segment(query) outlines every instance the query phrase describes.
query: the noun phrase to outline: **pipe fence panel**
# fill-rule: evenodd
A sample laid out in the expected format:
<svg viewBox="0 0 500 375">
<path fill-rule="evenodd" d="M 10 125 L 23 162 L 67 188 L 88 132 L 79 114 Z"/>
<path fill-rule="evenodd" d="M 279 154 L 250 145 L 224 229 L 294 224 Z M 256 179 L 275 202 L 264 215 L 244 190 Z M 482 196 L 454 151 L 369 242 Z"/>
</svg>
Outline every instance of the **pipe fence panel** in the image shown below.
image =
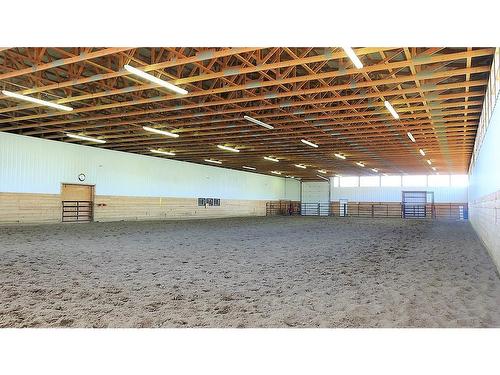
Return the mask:
<svg viewBox="0 0 500 375">
<path fill-rule="evenodd" d="M 266 203 L 266 216 L 275 216 L 279 215 L 283 216 L 296 215 L 300 215 L 300 202 L 296 201 L 272 201 Z"/>
<path fill-rule="evenodd" d="M 324 202 L 326 203 L 302 203 L 301 206 L 301 215 L 304 216 L 330 216 L 330 203 Z"/>
<path fill-rule="evenodd" d="M 400 202 L 348 202 L 340 201 L 309 203 L 301 203 L 297 201 L 277 201 L 266 203 L 266 216 L 273 216 L 279 215 L 286 216 L 294 215 L 309 216 L 326 216 L 349 217 L 386 218 L 412 218 L 416 217 L 426 219 L 461 220 L 468 220 L 468 207 L 467 203 L 427 203 L 423 210 L 421 204 L 413 205 L 405 205 Z M 411 212 L 414 208 L 415 212 Z"/>
</svg>

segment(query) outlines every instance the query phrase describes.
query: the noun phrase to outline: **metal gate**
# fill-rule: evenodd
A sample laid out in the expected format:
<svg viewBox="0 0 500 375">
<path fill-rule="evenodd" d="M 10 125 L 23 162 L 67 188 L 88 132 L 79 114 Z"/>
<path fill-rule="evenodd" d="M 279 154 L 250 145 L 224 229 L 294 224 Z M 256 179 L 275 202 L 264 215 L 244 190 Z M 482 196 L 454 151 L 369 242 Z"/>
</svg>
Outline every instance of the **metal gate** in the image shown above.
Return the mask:
<svg viewBox="0 0 500 375">
<path fill-rule="evenodd" d="M 427 191 L 402 191 L 402 214 L 403 218 L 425 218 L 427 215 L 426 209 L 427 201 Z"/>
<path fill-rule="evenodd" d="M 89 222 L 93 220 L 93 201 L 62 201 L 62 222 Z"/>
<path fill-rule="evenodd" d="M 283 215 L 281 216 L 294 215 L 300 215 L 300 202 L 296 201 L 286 201 L 276 201 L 266 202 L 266 216 Z"/>
<path fill-rule="evenodd" d="M 301 203 L 301 211 L 300 211 L 302 216 L 329 216 L 330 214 L 330 203 Z"/>
</svg>

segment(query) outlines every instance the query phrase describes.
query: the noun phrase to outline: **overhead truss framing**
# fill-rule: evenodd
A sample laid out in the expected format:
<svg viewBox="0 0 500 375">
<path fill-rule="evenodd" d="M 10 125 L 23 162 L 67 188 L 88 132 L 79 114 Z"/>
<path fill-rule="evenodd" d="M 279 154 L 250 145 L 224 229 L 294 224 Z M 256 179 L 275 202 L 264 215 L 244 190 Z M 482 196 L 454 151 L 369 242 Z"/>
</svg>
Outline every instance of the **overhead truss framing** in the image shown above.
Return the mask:
<svg viewBox="0 0 500 375">
<path fill-rule="evenodd" d="M 435 170 L 444 173 L 465 173 L 470 160 L 489 75 L 494 48 L 426 48 L 404 47 L 381 48 L 363 47 L 354 49 L 364 66 L 357 70 L 341 48 L 18 48 L 0 49 L 0 89 L 72 106 L 74 111 L 63 112 L 0 95 L 0 130 L 72 143 L 76 142 L 103 148 L 153 156 L 151 149 L 173 151 L 177 160 L 204 163 L 206 159 L 222 161 L 221 166 L 236 169 L 251 165 L 257 173 L 282 172 L 283 176 L 289 175 L 306 179 L 317 179 L 317 170 L 326 170 L 328 175 L 382 173 L 431 173 Z M 142 80 L 123 69 L 126 63 L 187 90 L 187 95 L 175 94 L 160 86 Z M 94 144 L 66 137 L 67 131 L 106 140 L 106 144 Z M 169 138 L 145 131 L 143 125 L 179 134 L 179 138 Z M 246 115 L 271 125 L 275 129 L 267 129 L 242 118 Z M 384 100 L 389 101 L 399 114 L 399 119 L 394 119 L 384 106 Z M 219 144 L 239 148 L 239 154 L 217 148 Z M 306 139 L 320 146 L 312 149 L 300 139 Z M 264 155 L 280 159 L 278 164 L 264 160 Z M 411 142 L 407 136 L 409 131 L 417 142 Z M 334 153 L 345 155 L 346 159 L 335 158 Z M 355 162 L 362 162 L 366 168 L 360 168 Z M 425 149 L 425 158 L 418 150 Z M 305 164 L 306 169 L 294 167 Z"/>
</svg>

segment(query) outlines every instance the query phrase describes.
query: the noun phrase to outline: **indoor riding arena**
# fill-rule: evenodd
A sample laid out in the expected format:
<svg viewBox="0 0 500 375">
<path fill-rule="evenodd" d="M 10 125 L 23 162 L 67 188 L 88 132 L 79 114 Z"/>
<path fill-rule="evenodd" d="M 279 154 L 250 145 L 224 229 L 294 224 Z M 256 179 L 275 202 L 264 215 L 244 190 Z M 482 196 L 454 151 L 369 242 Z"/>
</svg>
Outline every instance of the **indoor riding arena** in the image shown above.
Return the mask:
<svg viewBox="0 0 500 375">
<path fill-rule="evenodd" d="M 0 48 L 0 327 L 122 327 L 137 328 L 184 327 L 250 328 L 255 327 L 386 327 L 500 327 L 500 49 L 487 47 L 226 47 L 222 48 L 168 47 L 118 48 L 106 47 Z"/>
</svg>

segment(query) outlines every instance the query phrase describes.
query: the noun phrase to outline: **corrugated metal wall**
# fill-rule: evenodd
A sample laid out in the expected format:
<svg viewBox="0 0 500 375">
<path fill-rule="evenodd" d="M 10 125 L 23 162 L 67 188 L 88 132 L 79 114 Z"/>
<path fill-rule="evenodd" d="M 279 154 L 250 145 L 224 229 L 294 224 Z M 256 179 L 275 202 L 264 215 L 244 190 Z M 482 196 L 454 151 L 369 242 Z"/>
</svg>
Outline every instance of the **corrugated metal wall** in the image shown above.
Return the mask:
<svg viewBox="0 0 500 375">
<path fill-rule="evenodd" d="M 476 162 L 469 176 L 470 188 L 469 192 L 471 201 L 486 195 L 500 190 L 500 96 L 499 96 L 488 127 L 486 132 L 479 152 L 476 156 Z"/>
<path fill-rule="evenodd" d="M 433 191 L 435 203 L 463 203 L 467 202 L 467 187 L 332 187 L 331 192 L 331 200 L 336 201 L 342 199 L 346 199 L 353 202 L 401 202 L 402 196 L 402 191 Z"/>
<path fill-rule="evenodd" d="M 489 251 L 500 273 L 500 95 L 499 95 L 482 142 L 481 148 L 477 147 L 479 151 L 475 157 L 475 161 L 469 175 L 470 186 L 469 193 L 469 203 L 470 221 L 473 227 Z"/>
<path fill-rule="evenodd" d="M 285 182 L 285 198 L 286 200 L 299 201 L 300 199 L 300 181 L 293 179 L 287 178 Z"/>
<path fill-rule="evenodd" d="M 147 196 L 194 197 L 212 196 L 227 199 L 274 200 L 285 199 L 285 178 L 275 177 L 166 159 L 132 154 L 22 136 L 0 132 L 0 192 L 40 193 L 59 194 L 61 183 L 78 183 L 78 175 L 83 172 L 87 177 L 84 184 L 96 184 L 96 195 Z"/>
<path fill-rule="evenodd" d="M 329 186 L 328 182 L 302 182 L 302 195 L 301 199 L 302 203 L 318 203 L 329 202 Z"/>
</svg>

